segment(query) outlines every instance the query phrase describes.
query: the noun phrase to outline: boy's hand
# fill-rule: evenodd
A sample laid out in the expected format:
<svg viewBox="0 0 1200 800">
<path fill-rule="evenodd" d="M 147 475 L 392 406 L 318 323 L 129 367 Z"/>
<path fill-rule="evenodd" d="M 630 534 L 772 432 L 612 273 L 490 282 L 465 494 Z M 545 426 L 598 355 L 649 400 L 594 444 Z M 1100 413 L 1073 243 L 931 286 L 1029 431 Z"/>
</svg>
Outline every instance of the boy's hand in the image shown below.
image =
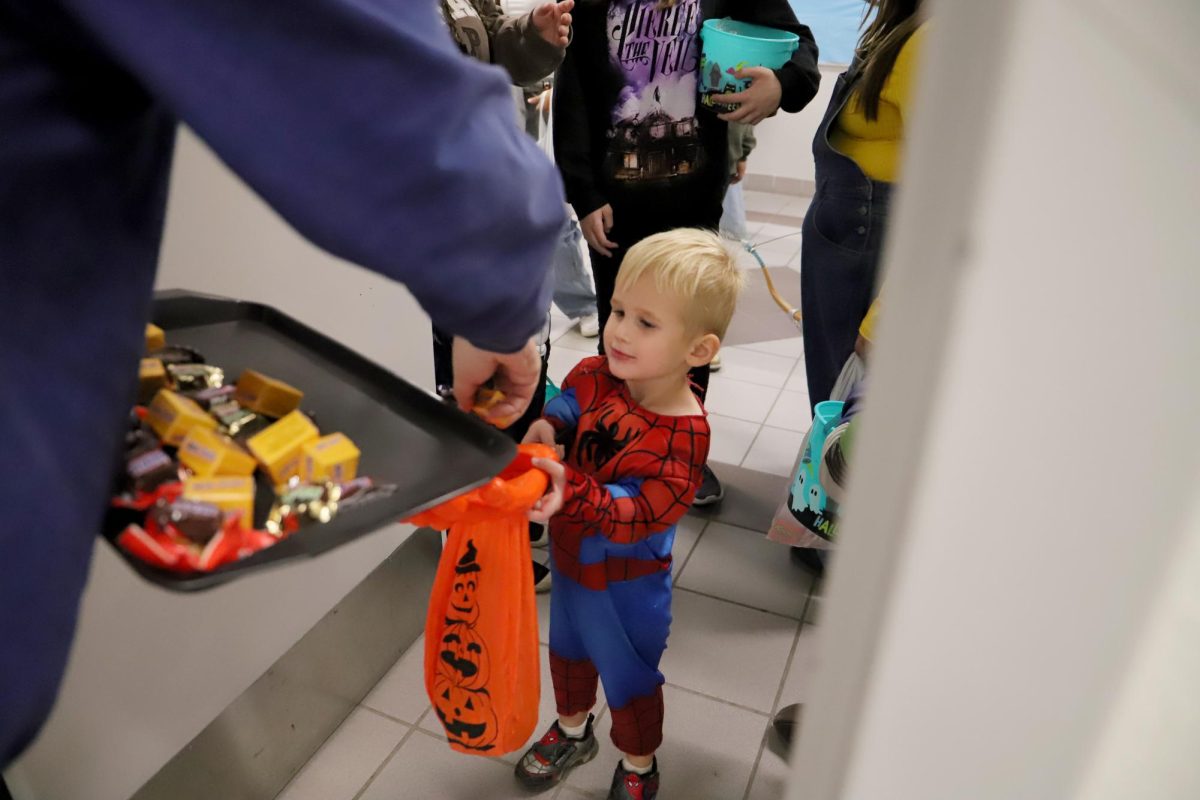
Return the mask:
<svg viewBox="0 0 1200 800">
<path fill-rule="evenodd" d="M 580 221 L 581 229 L 587 242 L 592 249 L 608 257 L 612 257 L 612 248 L 619 246 L 614 242 L 610 241 L 607 237 L 613 226 L 613 210 L 610 204 L 606 204 L 587 215 Z"/>
<path fill-rule="evenodd" d="M 574 5 L 574 0 L 567 0 L 557 3 L 547 3 L 536 8 L 532 13 L 532 23 L 543 39 L 553 46 L 561 48 L 565 48 L 569 44 L 572 19 L 570 12 Z"/>
<path fill-rule="evenodd" d="M 778 112 L 782 97 L 782 87 L 773 70 L 763 67 L 751 67 L 746 69 L 735 71 L 734 76 L 740 80 L 750 79 L 751 83 L 745 91 L 729 94 L 712 95 L 711 100 L 715 103 L 739 106 L 735 111 L 720 115 L 719 118 L 728 122 L 740 122 L 754 125 Z"/>
<path fill-rule="evenodd" d="M 541 444 L 553 447 L 556 446 L 555 438 L 556 432 L 551 424 L 546 419 L 538 419 L 531 424 L 521 443 L 524 444 Z"/>
<path fill-rule="evenodd" d="M 564 465 L 560 462 L 548 459 L 534 458 L 531 463 L 534 467 L 546 472 L 550 480 L 545 494 L 528 513 L 528 519 L 533 522 L 544 524 L 548 524 L 551 517 L 560 511 L 563 505 L 563 498 L 566 480 L 566 471 Z"/>
</svg>

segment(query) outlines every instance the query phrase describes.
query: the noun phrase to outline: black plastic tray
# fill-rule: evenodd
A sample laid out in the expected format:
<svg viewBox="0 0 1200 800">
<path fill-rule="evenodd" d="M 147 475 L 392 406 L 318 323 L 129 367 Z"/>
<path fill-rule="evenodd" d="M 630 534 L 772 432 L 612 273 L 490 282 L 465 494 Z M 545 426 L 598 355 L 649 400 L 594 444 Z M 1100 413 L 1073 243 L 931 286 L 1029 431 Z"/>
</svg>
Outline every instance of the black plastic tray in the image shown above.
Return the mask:
<svg viewBox="0 0 1200 800">
<path fill-rule="evenodd" d="M 180 291 L 156 293 L 152 321 L 166 331 L 168 344 L 185 345 L 197 349 L 209 363 L 224 368 L 227 382 L 234 382 L 244 368 L 255 368 L 305 391 L 301 409 L 312 414 L 322 433 L 342 432 L 362 450 L 359 473 L 398 487 L 392 495 L 347 510 L 325 525 L 310 525 L 277 544 L 240 561 L 206 573 L 179 574 L 155 568 L 124 552 L 114 541 L 130 520 L 127 512 L 111 511 L 102 531 L 119 555 L 146 580 L 173 591 L 193 591 L 211 588 L 267 567 L 321 554 L 478 485 L 500 472 L 515 455 L 515 446 L 506 436 L 479 420 L 450 407 L 333 340 L 269 306 Z M 254 522 L 260 527 L 275 497 L 268 480 L 259 471 Z"/>
</svg>

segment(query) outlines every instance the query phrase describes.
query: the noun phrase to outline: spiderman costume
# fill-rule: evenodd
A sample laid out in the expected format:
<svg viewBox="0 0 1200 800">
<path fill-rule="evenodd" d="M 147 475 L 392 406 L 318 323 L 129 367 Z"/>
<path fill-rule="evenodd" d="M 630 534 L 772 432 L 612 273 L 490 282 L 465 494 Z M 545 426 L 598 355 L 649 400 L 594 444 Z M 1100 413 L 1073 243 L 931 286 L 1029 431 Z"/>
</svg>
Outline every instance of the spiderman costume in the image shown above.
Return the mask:
<svg viewBox="0 0 1200 800">
<path fill-rule="evenodd" d="M 701 472 L 709 454 L 710 430 L 704 415 L 664 416 L 645 410 L 633 400 L 624 382 L 610 373 L 605 356 L 584 359 L 563 382 L 562 393 L 547 405 L 544 413 L 565 448 L 566 482 L 562 509 L 550 522 L 550 544 L 553 575 L 550 628 L 550 660 L 558 713 L 566 717 L 590 709 L 595 704 L 598 679 L 603 681 L 613 720 L 612 741 L 623 752 L 633 755 L 651 755 L 662 741 L 663 702 L 661 687 L 664 679 L 658 667 L 669 634 L 672 549 L 676 522 L 685 515 L 701 482 Z"/>
</svg>

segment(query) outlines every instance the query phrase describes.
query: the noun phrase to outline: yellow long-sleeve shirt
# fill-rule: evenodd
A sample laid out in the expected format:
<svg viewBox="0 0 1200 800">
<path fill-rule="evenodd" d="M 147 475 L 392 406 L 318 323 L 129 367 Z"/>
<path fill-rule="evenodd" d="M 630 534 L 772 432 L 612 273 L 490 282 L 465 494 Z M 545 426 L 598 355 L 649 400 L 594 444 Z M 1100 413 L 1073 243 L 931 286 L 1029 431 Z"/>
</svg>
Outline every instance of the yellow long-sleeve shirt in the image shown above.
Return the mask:
<svg viewBox="0 0 1200 800">
<path fill-rule="evenodd" d="M 854 160 L 870 179 L 892 183 L 898 178 L 903 146 L 906 114 L 910 113 L 915 75 L 927 27 L 922 24 L 900 49 L 892 70 L 882 88 L 877 119 L 868 122 L 859 95 L 852 95 L 830 131 L 830 144 L 837 150 Z M 873 341 L 875 324 L 880 310 L 880 299 L 876 298 L 860 326 L 860 334 L 869 341 Z"/>
<path fill-rule="evenodd" d="M 928 24 L 919 27 L 900 49 L 892 70 L 882 87 L 877 119 L 869 122 L 864 112 L 860 96 L 856 93 L 852 95 L 830 131 L 830 144 L 837 150 L 854 160 L 868 177 L 878 181 L 893 182 L 897 179 L 902 152 L 906 115 L 911 113 L 914 79 Z"/>
</svg>

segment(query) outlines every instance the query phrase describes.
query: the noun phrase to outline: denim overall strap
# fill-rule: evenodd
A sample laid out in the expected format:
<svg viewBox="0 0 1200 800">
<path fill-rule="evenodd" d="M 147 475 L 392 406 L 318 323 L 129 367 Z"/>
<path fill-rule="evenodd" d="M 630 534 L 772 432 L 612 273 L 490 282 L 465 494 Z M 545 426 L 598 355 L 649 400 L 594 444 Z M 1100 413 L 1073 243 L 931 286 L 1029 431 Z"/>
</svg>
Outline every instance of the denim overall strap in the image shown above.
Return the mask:
<svg viewBox="0 0 1200 800">
<path fill-rule="evenodd" d="M 890 207 L 891 183 L 871 180 L 852 159 L 833 148 L 828 136 L 852 94 L 857 70 L 854 65 L 839 77 L 829 105 L 813 140 L 816 190 L 804 221 L 801 262 L 802 305 L 807 378 L 811 405 L 828 399 L 842 366 L 853 351 L 858 328 L 875 295 L 876 274 Z"/>
</svg>

